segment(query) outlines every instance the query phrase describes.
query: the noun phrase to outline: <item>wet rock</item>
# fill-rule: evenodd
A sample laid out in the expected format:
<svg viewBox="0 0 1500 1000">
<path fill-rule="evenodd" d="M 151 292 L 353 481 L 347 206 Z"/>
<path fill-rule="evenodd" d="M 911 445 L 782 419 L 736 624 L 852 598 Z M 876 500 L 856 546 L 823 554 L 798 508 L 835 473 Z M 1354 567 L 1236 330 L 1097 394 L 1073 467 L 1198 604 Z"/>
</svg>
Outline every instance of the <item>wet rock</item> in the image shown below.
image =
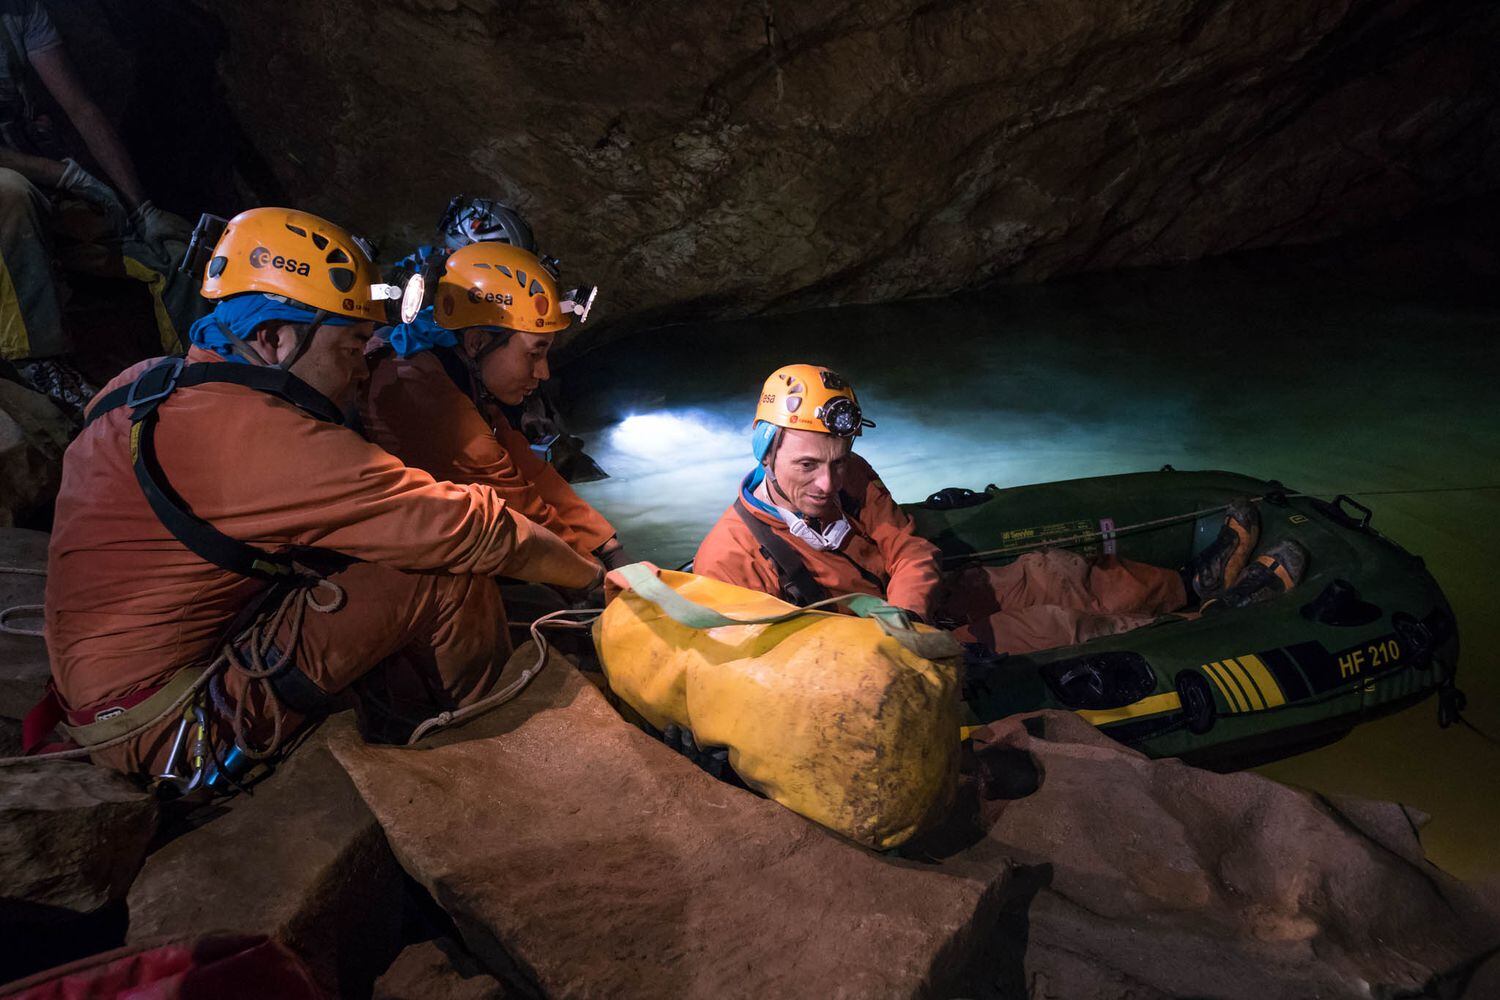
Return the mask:
<svg viewBox="0 0 1500 1000">
<path fill-rule="evenodd" d="M 499 197 L 521 206 L 569 273 L 601 285 L 597 326 L 932 295 L 985 282 L 1189 259 L 1233 250 L 1306 241 L 1492 189 L 1500 143 L 1497 95 L 1489 74 L 1500 9 L 1480 2 L 1183 0 L 959 4 L 896 0 L 840 5 L 722 2 L 534 5 L 521 13 L 491 0 L 402 0 L 370 21 L 365 4 L 346 0 L 281 8 L 197 1 L 230 40 L 218 70 L 243 136 L 233 165 L 265 202 L 305 205 L 375 236 L 392 259 L 425 241 L 449 196 L 461 192 Z M 361 24 L 366 43 L 328 61 L 326 39 Z"/>
<path fill-rule="evenodd" d="M 999 914 L 1007 891 L 1006 864 L 994 855 L 961 876 L 858 848 L 770 802 L 715 780 L 619 718 L 596 689 L 556 656 L 519 698 L 446 739 L 465 741 L 419 750 L 370 747 L 349 739 L 332 746 L 381 822 L 401 863 L 452 916 L 470 949 L 497 975 L 552 996 L 891 996 L 964 993 L 986 931 Z M 529 645 L 515 654 L 524 663 L 534 654 Z"/>
<path fill-rule="evenodd" d="M 40 637 L 0 633 L 0 718 L 20 720 L 39 699 L 50 676 L 49 660 L 44 640 Z M 46 576 L 40 575 L 46 570 L 49 535 L 43 532 L 0 527 L 0 610 L 21 605 L 39 605 L 43 603 Z M 39 613 L 15 617 L 10 625 L 39 630 L 43 622 Z M 6 571 L 7 567 L 24 572 Z"/>
<path fill-rule="evenodd" d="M 0 913 L 12 917 L 21 911 L 86 914 L 124 897 L 141 866 L 158 822 L 158 804 L 121 775 L 86 763 L 42 762 L 0 769 Z"/>
<path fill-rule="evenodd" d="M 1152 761 L 1110 740 L 1068 713 L 1044 713 L 998 722 L 975 734 L 976 758 L 1029 756 L 1041 777 L 1035 792 L 1019 798 L 987 795 L 981 767 L 977 790 L 986 837 L 1043 882 L 1024 914 L 1013 914 L 1007 928 L 1027 941 L 1026 967 L 1034 997 L 1356 997 L 1406 995 L 1472 964 L 1500 942 L 1500 925 L 1472 890 L 1424 860 L 1417 834 L 1421 816 L 1394 804 L 1322 797 L 1248 773 L 1217 775 L 1170 761 Z M 991 981 L 994 996 L 1018 984 Z M 968 860 L 960 853 L 947 863 L 962 868 Z"/>
<path fill-rule="evenodd" d="M 526 995 L 507 987 L 488 973 L 457 941 L 439 939 L 415 943 L 404 948 L 388 970 L 374 983 L 373 1000 L 505 1000 Z"/>
<path fill-rule="evenodd" d="M 362 995 L 399 950 L 402 879 L 378 824 L 324 744 L 328 735 L 347 731 L 358 740 L 348 714 L 333 717 L 270 778 L 252 792 L 229 799 L 199 825 L 152 854 L 129 894 L 129 942 L 218 930 L 268 934 L 288 944 L 306 961 L 321 984 L 340 995 Z"/>
<path fill-rule="evenodd" d="M 47 512 L 55 498 L 60 483 L 62 455 L 70 439 L 71 425 L 66 417 L 47 397 L 0 376 L 0 528 L 47 519 Z"/>
</svg>

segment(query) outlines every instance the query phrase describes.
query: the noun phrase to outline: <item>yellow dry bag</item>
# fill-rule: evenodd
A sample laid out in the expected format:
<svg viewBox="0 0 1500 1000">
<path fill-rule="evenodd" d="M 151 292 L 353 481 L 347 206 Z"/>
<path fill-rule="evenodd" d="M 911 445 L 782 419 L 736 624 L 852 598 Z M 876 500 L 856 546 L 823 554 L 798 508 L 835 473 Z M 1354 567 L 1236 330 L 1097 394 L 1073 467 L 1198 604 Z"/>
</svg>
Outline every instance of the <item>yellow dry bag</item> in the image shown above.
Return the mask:
<svg viewBox="0 0 1500 1000">
<path fill-rule="evenodd" d="M 689 729 L 700 747 L 728 747 L 730 764 L 747 785 L 804 816 L 865 845 L 882 850 L 903 843 L 937 819 L 950 802 L 956 783 L 959 745 L 958 644 L 946 633 L 911 626 L 902 611 L 864 594 L 823 601 L 846 604 L 855 615 L 795 607 L 768 595 L 698 576 L 636 564 L 615 572 L 629 587 L 607 605 L 593 633 L 603 669 L 615 694 L 658 730 L 673 724 Z"/>
</svg>

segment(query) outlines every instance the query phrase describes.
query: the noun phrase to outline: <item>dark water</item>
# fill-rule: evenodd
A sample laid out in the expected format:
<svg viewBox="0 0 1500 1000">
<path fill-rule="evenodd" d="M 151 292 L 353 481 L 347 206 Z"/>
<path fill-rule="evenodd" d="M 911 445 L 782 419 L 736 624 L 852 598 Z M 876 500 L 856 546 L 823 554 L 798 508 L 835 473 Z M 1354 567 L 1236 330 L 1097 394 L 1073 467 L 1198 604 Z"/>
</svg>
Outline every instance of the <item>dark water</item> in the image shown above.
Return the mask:
<svg viewBox="0 0 1500 1000">
<path fill-rule="evenodd" d="M 592 451 L 613 477 L 580 490 L 613 519 L 633 554 L 673 565 L 688 559 L 750 465 L 747 431 L 761 380 L 780 363 L 809 360 L 838 369 L 855 384 L 867 415 L 879 423 L 856 444 L 900 499 L 918 499 L 943 486 L 1011 485 L 1157 468 L 1219 468 L 1279 479 L 1295 489 L 1327 493 L 1500 484 L 1500 301 L 1479 280 L 1415 279 L 1399 259 L 1377 267 L 1330 262 L 1305 253 L 1263 256 L 1068 281 L 965 298 L 830 310 L 790 317 L 669 329 L 615 343 L 583 356 L 565 369 L 565 394 Z M 1328 791 L 1403 801 L 1432 815 L 1423 837 L 1433 860 L 1468 877 L 1500 874 L 1494 831 L 1500 820 L 1500 749 L 1463 729 L 1438 730 L 1434 704 L 1365 726 L 1338 744 L 1262 769 L 1276 779 Z M 1426 559 L 1456 609 L 1463 641 L 1460 677 L 1475 725 L 1500 734 L 1500 687 L 1495 668 L 1500 616 L 1495 613 L 1500 490 L 1369 497 L 1378 529 Z"/>
</svg>

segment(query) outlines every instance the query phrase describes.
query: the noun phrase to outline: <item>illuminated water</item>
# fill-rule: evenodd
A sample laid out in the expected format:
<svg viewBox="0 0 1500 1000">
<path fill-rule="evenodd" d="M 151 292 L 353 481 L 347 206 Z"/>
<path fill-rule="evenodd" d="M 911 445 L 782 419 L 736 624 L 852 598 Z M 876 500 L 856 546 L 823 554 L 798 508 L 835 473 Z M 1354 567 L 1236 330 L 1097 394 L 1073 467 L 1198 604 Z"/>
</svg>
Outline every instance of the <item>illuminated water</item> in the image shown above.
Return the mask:
<svg viewBox="0 0 1500 1000">
<path fill-rule="evenodd" d="M 867 415 L 879 422 L 857 445 L 900 499 L 918 499 L 945 485 L 1011 485 L 1161 467 L 1228 469 L 1281 480 L 1296 489 L 1329 492 L 1500 483 L 1500 301 L 1469 282 L 1403 286 L 1386 272 L 1302 271 L 1262 258 L 1069 281 L 972 298 L 840 309 L 792 317 L 661 331 L 598 349 L 566 368 L 566 395 L 593 454 L 614 477 L 581 490 L 615 522 L 631 552 L 671 566 L 687 560 L 750 464 L 746 431 L 760 382 L 780 362 L 811 361 L 835 367 L 855 383 Z M 1500 875 L 1494 831 L 1500 820 L 1500 749 L 1461 729 L 1438 731 L 1432 704 L 1359 729 L 1339 744 L 1262 769 L 1275 778 L 1324 790 L 1405 801 L 1434 816 L 1423 837 L 1436 862 L 1464 876 Z M 1493 652 L 1500 643 L 1495 603 L 1500 491 L 1372 498 L 1376 527 L 1425 558 L 1455 606 L 1464 642 L 1459 684 L 1470 696 L 1472 722 L 1500 734 L 1500 689 Z"/>
</svg>

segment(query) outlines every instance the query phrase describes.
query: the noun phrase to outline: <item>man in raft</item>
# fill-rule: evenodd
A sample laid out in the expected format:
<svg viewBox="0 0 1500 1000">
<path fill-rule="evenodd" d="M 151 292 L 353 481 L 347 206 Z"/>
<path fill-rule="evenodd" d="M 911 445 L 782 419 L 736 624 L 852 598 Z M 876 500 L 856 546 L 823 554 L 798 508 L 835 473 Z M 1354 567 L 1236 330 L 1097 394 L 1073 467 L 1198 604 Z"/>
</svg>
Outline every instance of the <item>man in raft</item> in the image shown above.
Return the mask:
<svg viewBox="0 0 1500 1000">
<path fill-rule="evenodd" d="M 510 652 L 495 573 L 570 588 L 590 588 L 603 568 L 509 505 L 492 486 L 435 481 L 341 425 L 368 373 L 363 349 L 389 298 L 363 242 L 321 218 L 288 209 L 261 208 L 230 219 L 208 260 L 202 294 L 218 306 L 192 327 L 188 356 L 144 362 L 117 376 L 89 408 L 87 426 L 66 453 L 50 548 L 45 630 L 53 674 L 49 696 L 27 722 L 33 744 L 58 722 L 96 761 L 127 773 L 162 777 L 185 791 L 231 777 L 241 761 L 273 757 L 300 728 L 351 699 L 354 683 L 383 665 L 388 693 L 439 709 L 461 707 L 486 695 Z"/>
<path fill-rule="evenodd" d="M 1259 535 L 1259 515 L 1252 503 L 1232 504 L 1216 541 L 1182 569 L 1168 569 L 1109 556 L 1091 560 L 1063 548 L 1032 552 L 1003 567 L 975 567 L 946 580 L 937 548 L 916 534 L 912 520 L 898 507 L 871 466 L 851 450 L 854 438 L 873 423 L 864 419 L 852 387 L 836 373 L 812 364 L 792 364 L 779 369 L 766 380 L 758 403 L 751 441 L 757 466 L 742 482 L 739 495 L 703 540 L 694 560 L 694 572 L 804 605 L 836 594 L 865 593 L 878 596 L 925 621 L 957 619 L 964 624 L 958 633 L 998 652 L 1025 652 L 1073 644 L 1139 627 L 1162 614 L 1212 606 L 1237 607 L 1293 586 L 1306 559 L 1295 543 L 1283 543 L 1250 563 Z"/>
<path fill-rule="evenodd" d="M 625 562 L 614 526 L 582 498 L 507 420 L 503 406 L 517 407 L 549 377 L 548 354 L 557 334 L 587 312 L 589 291 L 564 294 L 558 288 L 554 261 L 503 241 L 483 241 L 464 246 L 448 255 L 432 302 L 415 319 L 392 329 L 374 367 L 361 417 L 368 437 L 407 464 L 445 481 L 491 486 L 512 508 L 558 535 L 580 555 L 612 567 Z"/>
</svg>

